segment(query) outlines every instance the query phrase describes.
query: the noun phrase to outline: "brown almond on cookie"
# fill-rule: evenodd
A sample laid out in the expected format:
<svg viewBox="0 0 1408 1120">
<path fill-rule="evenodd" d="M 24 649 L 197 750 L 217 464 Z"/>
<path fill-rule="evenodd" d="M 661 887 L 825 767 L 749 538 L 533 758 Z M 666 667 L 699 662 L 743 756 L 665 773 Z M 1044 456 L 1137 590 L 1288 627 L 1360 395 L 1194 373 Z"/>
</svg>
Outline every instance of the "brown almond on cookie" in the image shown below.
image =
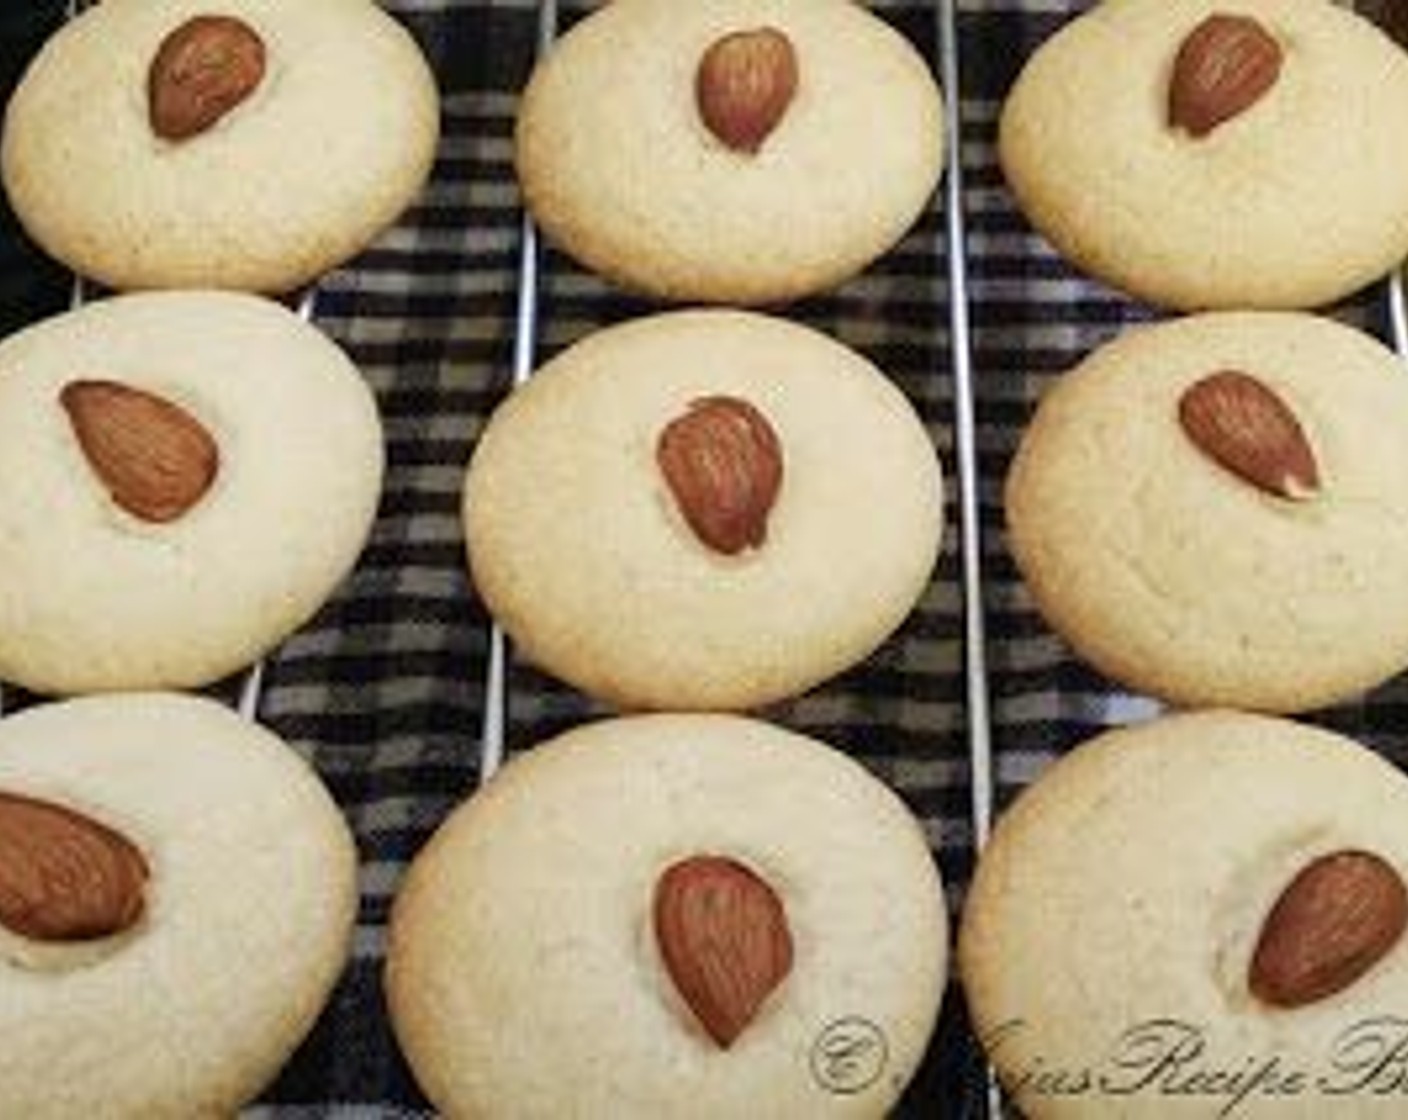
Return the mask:
<svg viewBox="0 0 1408 1120">
<path fill-rule="evenodd" d="M 85 456 L 117 505 L 144 521 L 160 523 L 178 519 L 200 500 L 214 481 L 219 465 L 219 448 L 209 431 L 192 414 L 164 397 L 118 382 L 103 380 L 74 380 L 64 386 L 59 397 Z"/>
<path fill-rule="evenodd" d="M 12 793 L 0 793 L 0 924 L 16 934 L 44 941 L 65 942 L 104 937 L 126 930 L 137 921 L 143 911 L 143 887 L 149 873 L 140 850 L 122 834 L 78 812 L 54 803 Z"/>
<path fill-rule="evenodd" d="M 1260 22 L 1250 16 L 1215 13 L 1203 21 L 1183 40 L 1176 57 L 1169 92 L 1169 123 L 1184 130 L 1196 137 L 1205 136 L 1224 123 L 1247 111 L 1275 85 L 1281 70 L 1283 52 L 1279 44 Z"/>
<path fill-rule="evenodd" d="M 731 555 L 764 544 L 768 518 L 783 481 L 783 456 L 780 442 L 771 424 L 755 406 L 738 397 L 713 396 L 693 401 L 687 412 L 671 421 L 660 434 L 657 444 L 657 461 L 682 515 L 700 540 L 715 551 Z"/>
<path fill-rule="evenodd" d="M 1408 925 L 1408 890 L 1395 868 L 1375 853 L 1348 849 L 1321 856 L 1303 867 L 1281 893 L 1263 924 L 1249 969 L 1248 986 L 1263 1003 L 1292 1009 L 1322 1000 L 1352 985 L 1394 948 Z"/>
<path fill-rule="evenodd" d="M 198 15 L 179 25 L 162 40 L 148 71 L 148 107 L 151 130 L 164 139 L 182 141 L 207 130 L 255 91 L 265 73 L 265 45 L 253 27 L 236 17 L 220 15 Z"/>
<path fill-rule="evenodd" d="M 1300 422 L 1285 401 L 1261 381 L 1243 372 L 1220 371 L 1199 380 L 1182 393 L 1178 407 L 1179 422 L 1188 438 L 1212 460 L 1268 494 L 1298 501 L 1313 496 L 1320 484 L 1317 462 Z"/>
<path fill-rule="evenodd" d="M 724 857 L 700 855 L 680 861 L 667 868 L 657 881 L 654 899 L 654 927 L 661 955 L 677 991 L 713 1040 L 726 1050 L 755 1018 L 763 1003 L 791 970 L 793 946 L 784 908 L 775 891 L 758 875 L 739 862 Z"/>
<path fill-rule="evenodd" d="M 729 148 L 746 153 L 755 153 L 780 122 L 793 99 L 799 79 L 796 51 L 786 33 L 771 26 L 731 33 L 715 41 L 702 56 L 696 75 L 696 98 L 700 116 L 710 131 Z"/>
</svg>

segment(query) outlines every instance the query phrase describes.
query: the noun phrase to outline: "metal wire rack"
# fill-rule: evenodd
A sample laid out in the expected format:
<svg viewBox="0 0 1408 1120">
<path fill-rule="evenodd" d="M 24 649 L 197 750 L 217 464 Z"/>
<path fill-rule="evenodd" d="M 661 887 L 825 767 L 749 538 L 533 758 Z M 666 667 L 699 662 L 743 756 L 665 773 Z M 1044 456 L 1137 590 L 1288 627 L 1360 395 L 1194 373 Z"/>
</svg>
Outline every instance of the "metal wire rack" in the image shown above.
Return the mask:
<svg viewBox="0 0 1408 1120">
<path fill-rule="evenodd" d="M 964 664 L 963 685 L 972 836 L 975 850 L 980 851 L 989 836 L 994 814 L 995 784 L 984 590 L 983 551 L 970 300 L 963 133 L 962 64 L 959 0 L 936 0 L 939 81 L 945 93 L 946 170 L 941 202 L 948 293 L 947 320 L 953 392 L 952 415 Z M 532 376 L 540 330 L 540 245 L 533 222 L 525 213 L 521 226 L 512 381 L 516 388 Z M 484 684 L 484 708 L 479 747 L 479 783 L 490 779 L 504 760 L 509 703 L 508 668 L 512 654 L 506 634 L 491 622 L 488 667 Z M 1401 274 L 1384 281 L 1390 344 L 1408 357 L 1408 308 Z M 543 0 L 538 5 L 537 57 L 549 51 L 557 34 L 560 19 L 558 0 Z M 981 1106 L 986 1117 L 998 1120 L 1010 1114 L 991 1068 L 985 1067 L 986 1085 Z"/>
<path fill-rule="evenodd" d="M 257 719 L 263 688 L 265 662 L 262 658 L 240 673 L 234 704 L 241 717 L 252 721 Z M 299 294 L 296 304 L 296 314 L 306 323 L 314 323 L 317 295 L 317 284 L 313 281 Z M 72 276 L 69 301 L 69 310 L 76 310 L 95 297 L 92 287 L 81 275 Z M 72 20 L 96 0 L 65 0 L 64 19 Z M 0 681 L 0 715 L 5 712 L 7 704 L 7 691 L 4 683 Z"/>
<path fill-rule="evenodd" d="M 967 241 L 963 197 L 961 68 L 957 0 L 939 0 L 935 12 L 939 50 L 939 77 L 945 96 L 946 172 L 942 200 L 949 288 L 948 317 L 952 363 L 956 485 L 963 613 L 964 678 L 972 826 L 975 846 L 982 847 L 990 830 L 994 796 L 985 632 L 976 422 L 973 391 L 969 311 Z M 521 221 L 512 383 L 517 387 L 532 377 L 540 325 L 540 247 L 534 223 L 525 213 Z M 509 640 L 496 623 L 491 623 L 479 751 L 479 778 L 481 785 L 492 777 L 504 760 L 509 701 L 508 688 Z M 538 6 L 537 55 L 540 59 L 552 46 L 559 26 L 558 0 L 543 0 Z M 1004 1113 L 994 1077 L 987 1075 L 988 1116 L 999 1117 Z"/>
<path fill-rule="evenodd" d="M 992 809 L 991 742 L 981 589 L 982 581 L 968 296 L 966 231 L 964 219 L 960 97 L 948 96 L 945 103 L 948 152 L 944 206 L 946 239 L 953 250 L 947 254 L 950 290 L 949 323 L 953 359 L 955 439 L 966 657 L 965 694 L 969 712 L 969 737 L 975 832 L 980 841 L 987 835 Z M 533 221 L 526 214 L 522 217 L 512 383 L 519 386 L 531 377 L 536 356 L 539 327 L 539 243 Z M 481 783 L 493 775 L 503 759 L 508 698 L 507 687 L 508 640 L 497 624 L 492 624 L 480 749 Z M 942 0 L 937 6 L 941 85 L 947 90 L 959 90 L 961 79 L 956 6 L 953 0 Z M 538 55 L 546 53 L 556 36 L 559 19 L 557 0 L 543 0 L 538 7 Z"/>
<path fill-rule="evenodd" d="M 975 849 L 981 850 L 991 830 L 995 799 L 993 722 L 990 709 L 977 434 L 978 422 L 974 381 L 963 133 L 962 64 L 959 0 L 935 0 L 939 79 L 945 94 L 946 173 L 941 198 L 948 304 L 946 311 L 953 396 L 951 420 L 953 439 L 964 667 L 963 690 L 972 836 Z M 497 772 L 505 757 L 510 700 L 511 644 L 498 625 L 491 622 L 477 750 L 477 776 L 481 785 Z M 537 359 L 540 330 L 541 248 L 533 221 L 524 213 L 519 224 L 512 375 L 515 388 L 530 379 Z M 1408 359 L 1408 304 L 1403 277 L 1396 274 L 1384 282 L 1388 342 Z M 233 704 L 244 719 L 257 720 L 265 681 L 262 659 L 240 675 Z M 541 0 L 537 5 L 537 56 L 547 53 L 557 36 L 560 19 L 558 0 Z M 986 1116 L 997 1119 L 1009 1114 L 989 1068 L 983 1105 Z M 316 321 L 317 284 L 302 292 L 296 311 L 307 323 Z M 71 306 L 79 307 L 95 295 L 80 277 L 73 281 Z M 66 0 L 69 19 L 83 10 L 91 0 Z M 0 683 L 0 713 L 10 698 Z"/>
</svg>

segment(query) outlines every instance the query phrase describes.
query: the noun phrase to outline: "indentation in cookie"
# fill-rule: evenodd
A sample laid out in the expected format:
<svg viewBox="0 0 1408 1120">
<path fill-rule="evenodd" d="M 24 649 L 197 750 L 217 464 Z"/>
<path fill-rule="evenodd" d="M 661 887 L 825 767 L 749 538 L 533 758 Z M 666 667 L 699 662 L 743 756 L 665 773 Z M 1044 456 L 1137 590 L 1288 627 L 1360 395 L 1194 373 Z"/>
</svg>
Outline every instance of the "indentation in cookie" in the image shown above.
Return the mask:
<svg viewBox="0 0 1408 1120">
<path fill-rule="evenodd" d="M 754 1019 L 765 1001 L 790 973 L 794 954 L 785 908 L 773 888 L 749 868 L 730 858 L 714 855 L 696 855 L 674 863 L 656 881 L 653 906 L 655 935 L 662 959 L 676 989 L 703 1028 L 721 1048 L 728 1049 Z"/>
<path fill-rule="evenodd" d="M 265 68 L 265 46 L 259 34 L 243 20 L 223 15 L 197 15 L 178 26 L 162 40 L 148 70 L 148 116 L 153 133 L 166 140 L 181 141 L 204 132 L 253 93 L 263 79 Z"/>
<path fill-rule="evenodd" d="M 118 831 L 64 805 L 15 793 L 0 792 L 0 925 L 15 935 L 45 944 L 69 944 L 113 937 L 134 927 L 144 912 L 144 887 L 149 877 L 148 862 L 134 843 Z"/>
<path fill-rule="evenodd" d="M 776 27 L 767 27 L 733 32 L 714 41 L 702 56 L 696 72 L 695 92 L 699 115 L 711 133 L 732 150 L 749 154 L 756 153 L 784 116 L 795 95 L 798 82 L 797 54 L 789 37 Z"/>
<path fill-rule="evenodd" d="M 118 382 L 106 380 L 73 380 L 64 385 L 58 397 L 86 459 L 117 505 L 141 520 L 163 524 L 180 518 L 203 497 L 213 483 L 219 467 L 219 448 L 209 430 L 191 413 L 164 397 Z"/>
<path fill-rule="evenodd" d="M 1201 22 L 1182 42 L 1177 54 L 1170 83 L 1168 108 L 1170 124 L 1197 137 L 1204 137 L 1222 124 L 1248 110 L 1276 84 L 1281 71 L 1283 52 L 1277 40 L 1260 22 L 1249 16 L 1214 13 Z"/>
<path fill-rule="evenodd" d="M 729 555 L 761 546 L 766 540 L 768 516 L 780 492 L 783 476 L 783 452 L 779 437 L 766 417 L 749 402 L 737 397 L 719 395 L 695 399 L 686 411 L 664 427 L 657 440 L 656 459 L 679 510 L 699 540 L 713 550 Z"/>
<path fill-rule="evenodd" d="M 1314 496 L 1320 488 L 1319 470 L 1311 445 L 1296 415 L 1281 397 L 1259 380 L 1241 371 L 1223 370 L 1202 378 L 1183 391 L 1178 402 L 1178 420 L 1187 437 L 1209 458 L 1267 494 L 1291 500 L 1304 500 Z"/>
</svg>

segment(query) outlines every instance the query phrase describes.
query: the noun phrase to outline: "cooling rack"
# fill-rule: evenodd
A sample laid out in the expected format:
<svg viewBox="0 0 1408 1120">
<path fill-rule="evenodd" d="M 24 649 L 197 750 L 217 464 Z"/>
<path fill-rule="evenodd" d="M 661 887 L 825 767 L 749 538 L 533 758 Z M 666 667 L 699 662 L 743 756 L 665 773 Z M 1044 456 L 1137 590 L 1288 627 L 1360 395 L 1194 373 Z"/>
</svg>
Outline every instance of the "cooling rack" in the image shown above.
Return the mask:
<svg viewBox="0 0 1408 1120">
<path fill-rule="evenodd" d="M 949 485 L 951 490 L 950 517 L 957 520 L 950 536 L 956 543 L 962 659 L 960 706 L 966 714 L 967 825 L 975 846 L 985 840 L 994 808 L 985 642 L 977 435 L 970 342 L 964 190 L 962 98 L 945 97 L 946 170 L 944 183 L 932 207 L 936 212 L 909 243 L 926 242 L 933 268 L 943 269 L 949 298 L 934 301 L 928 310 L 948 332 L 947 370 L 928 369 L 929 376 L 948 376 L 950 416 L 945 420 L 928 414 L 950 432 Z M 530 217 L 521 217 L 511 386 L 518 387 L 530 378 L 539 358 L 539 341 L 544 321 L 543 304 L 544 252 Z M 512 680 L 510 642 L 498 626 L 491 622 L 484 688 L 484 712 L 480 732 L 478 778 L 481 784 L 491 778 L 508 753 Z M 958 13 L 952 0 L 943 0 L 928 11 L 930 58 L 944 91 L 961 89 Z M 537 6 L 536 58 L 548 52 L 557 36 L 563 15 L 556 0 L 543 0 Z M 984 1065 L 974 1072 L 971 1053 L 965 1056 L 967 1086 L 963 1096 L 997 1110 L 1001 1104 Z M 927 1106 L 912 1091 L 905 1111 L 919 1115 Z M 802 318 L 818 312 L 824 317 L 836 308 L 802 308 Z"/>
<path fill-rule="evenodd" d="M 444 143 L 426 199 L 366 255 L 307 290 L 297 308 L 357 358 L 379 394 L 389 433 L 388 494 L 362 566 L 326 611 L 262 663 L 215 689 L 245 716 L 271 724 L 317 763 L 354 825 L 363 852 L 361 913 L 350 971 L 311 1037 L 250 1116 L 423 1115 L 429 1112 L 392 1043 L 378 991 L 387 912 L 403 867 L 451 806 L 515 752 L 602 710 L 519 662 L 466 583 L 458 537 L 458 490 L 463 464 L 488 411 L 550 355 L 597 327 L 656 308 L 613 292 L 540 242 L 511 185 L 511 128 L 516 95 L 535 56 L 594 5 L 582 0 L 388 0 L 387 6 L 416 32 L 447 84 Z M 912 620 L 866 665 L 810 695 L 762 714 L 850 751 L 899 792 L 922 822 L 945 876 L 954 915 L 995 813 L 1062 751 L 1102 727 L 1150 715 L 1156 706 L 1112 686 L 1081 665 L 1035 616 L 1003 544 L 1000 487 L 1008 460 L 1042 386 L 1101 340 L 1152 314 L 1072 273 L 1024 224 L 1004 190 L 993 150 L 1000 95 L 1029 51 L 1085 4 L 1077 0 L 882 0 L 870 6 L 913 39 L 933 65 L 946 95 L 947 168 L 941 190 L 919 225 L 895 251 L 842 290 L 785 311 L 864 351 L 910 394 L 938 445 L 947 470 L 947 540 L 933 584 Z M 966 1118 L 1007 1116 L 952 989 L 931 1052 L 896 1115 Z M 1366 702 L 1315 716 L 1408 761 L 1408 688 L 1396 681 Z M 1338 310 L 1408 352 L 1403 284 L 1395 277 Z M 23 706 L 29 698 L 5 688 L 0 703 Z M 75 302 L 97 295 L 75 282 Z"/>
</svg>

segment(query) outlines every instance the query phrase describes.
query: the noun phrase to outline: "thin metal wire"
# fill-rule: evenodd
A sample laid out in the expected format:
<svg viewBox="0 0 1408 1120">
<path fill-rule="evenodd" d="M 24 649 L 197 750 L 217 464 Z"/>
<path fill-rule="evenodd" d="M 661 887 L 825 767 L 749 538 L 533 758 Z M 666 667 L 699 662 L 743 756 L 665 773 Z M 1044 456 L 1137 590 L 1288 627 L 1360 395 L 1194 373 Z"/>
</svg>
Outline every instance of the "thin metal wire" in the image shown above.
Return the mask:
<svg viewBox="0 0 1408 1120">
<path fill-rule="evenodd" d="M 1390 335 L 1392 344 L 1399 354 L 1408 357 L 1408 302 L 1405 298 L 1405 277 L 1403 272 L 1395 271 L 1388 280 L 1388 300 Z"/>
<path fill-rule="evenodd" d="M 236 705 L 237 712 L 243 718 L 252 722 L 257 720 L 258 708 L 262 693 L 265 661 L 261 658 L 246 670 Z"/>
<path fill-rule="evenodd" d="M 515 389 L 531 377 L 535 365 L 539 328 L 539 272 L 540 254 L 537 230 L 525 210 L 520 223 L 520 245 L 512 377 Z M 507 637 L 497 623 L 491 623 L 489 637 L 488 662 L 484 687 L 484 709 L 481 725 L 479 780 L 481 785 L 496 773 L 504 759 L 508 701 L 507 671 L 509 654 Z M 541 59 L 552 46 L 558 28 L 558 6 L 555 0 L 544 0 L 539 4 L 536 55 Z"/>
<path fill-rule="evenodd" d="M 948 150 L 945 205 L 949 294 L 950 353 L 953 377 L 953 405 L 965 653 L 965 691 L 970 779 L 971 819 L 975 855 L 985 846 L 991 831 L 994 798 L 992 743 L 982 565 L 982 532 L 973 369 L 963 163 L 962 72 L 957 0 L 942 0 L 939 6 L 940 78 L 945 94 L 945 124 Z M 1002 1096 L 991 1066 L 986 1069 L 986 1114 L 995 1120 L 1004 1116 Z"/>
<path fill-rule="evenodd" d="M 946 124 L 949 152 L 946 175 L 946 222 L 948 246 L 950 345 L 954 383 L 954 415 L 960 533 L 960 555 L 964 608 L 965 674 L 975 847 L 983 847 L 990 833 L 993 804 L 992 757 L 983 591 L 979 479 L 972 362 L 962 145 L 961 80 L 955 0 L 941 2 L 941 78 L 946 94 Z"/>
</svg>

